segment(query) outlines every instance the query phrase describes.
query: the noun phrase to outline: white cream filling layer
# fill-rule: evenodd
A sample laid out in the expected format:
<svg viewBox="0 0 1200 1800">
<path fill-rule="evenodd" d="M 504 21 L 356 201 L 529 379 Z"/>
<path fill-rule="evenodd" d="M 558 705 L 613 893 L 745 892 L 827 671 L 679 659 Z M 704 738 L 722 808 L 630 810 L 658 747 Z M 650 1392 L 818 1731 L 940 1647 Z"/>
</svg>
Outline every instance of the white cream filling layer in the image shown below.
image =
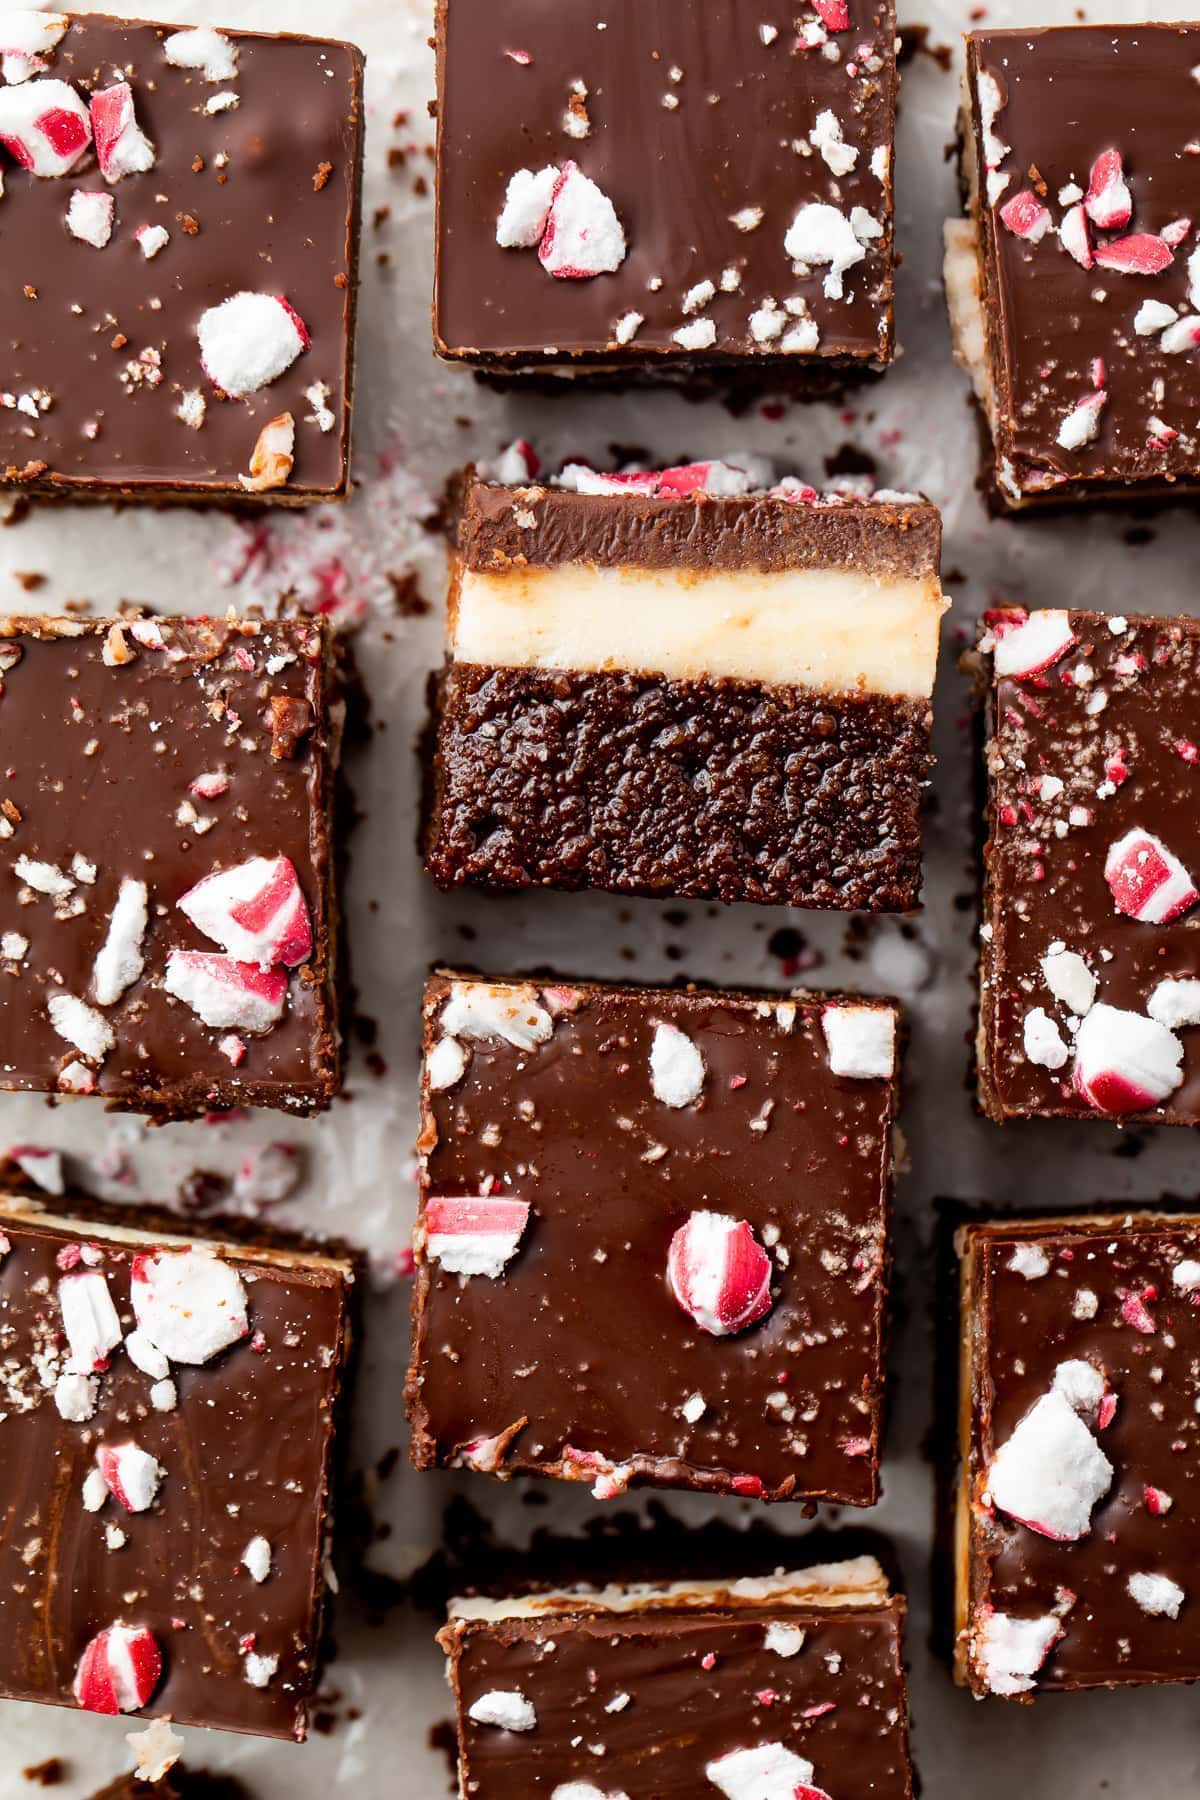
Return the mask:
<svg viewBox="0 0 1200 1800">
<path fill-rule="evenodd" d="M 944 224 L 944 257 L 943 274 L 955 359 L 971 378 L 975 393 L 991 425 L 994 429 L 994 392 L 988 354 L 982 293 L 977 225 L 971 218 L 950 218 Z"/>
<path fill-rule="evenodd" d="M 801 685 L 833 694 L 851 692 L 924 699 L 932 693 L 940 617 L 946 606 L 936 574 L 920 577 L 876 577 L 842 569 L 697 573 L 693 571 L 577 563 L 489 572 L 463 569 L 451 631 L 453 659 L 487 666 L 648 673 L 681 680 L 722 677 L 782 685 Z"/>
<path fill-rule="evenodd" d="M 761 1608 L 765 1606 L 838 1608 L 886 1602 L 890 1590 L 882 1569 L 874 1557 L 864 1556 L 765 1577 L 723 1582 L 715 1580 L 555 1590 L 513 1599 L 454 1598 L 449 1605 L 450 1621 L 494 1623 L 510 1619 L 543 1617 L 579 1611 L 624 1614 L 661 1610 Z"/>
</svg>

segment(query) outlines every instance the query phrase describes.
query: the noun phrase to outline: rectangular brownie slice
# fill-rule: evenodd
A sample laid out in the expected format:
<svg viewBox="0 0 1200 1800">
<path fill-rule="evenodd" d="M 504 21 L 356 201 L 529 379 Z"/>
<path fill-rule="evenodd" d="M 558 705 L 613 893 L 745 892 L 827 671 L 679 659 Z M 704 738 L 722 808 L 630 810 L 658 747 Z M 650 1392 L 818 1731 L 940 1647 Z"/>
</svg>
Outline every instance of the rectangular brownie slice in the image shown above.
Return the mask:
<svg viewBox="0 0 1200 1800">
<path fill-rule="evenodd" d="M 457 1714 L 461 1791 L 485 1800 L 631 1800 L 643 1794 L 723 1795 L 732 1800 L 909 1800 L 912 1790 L 902 1641 L 905 1601 L 892 1596 L 878 1563 L 866 1556 L 763 1578 L 553 1592 L 509 1600 L 455 1600 L 440 1640 L 447 1655 Z"/>
<path fill-rule="evenodd" d="M 94 14 L 17 13 L 7 15 L 0 106 L 3 257 L 8 278 L 0 289 L 0 340 L 6 346 L 0 409 L 0 481 L 34 492 L 102 498 L 209 500 L 253 495 L 290 503 L 345 497 L 348 471 L 362 152 L 362 57 L 348 44 L 301 36 L 190 29 Z"/>
<path fill-rule="evenodd" d="M 891 1002 L 812 995 L 770 999 L 732 993 L 530 984 L 436 975 L 426 989 L 413 1358 L 408 1387 L 415 1466 L 465 1466 L 503 1477 L 517 1471 L 592 1483 L 597 1499 L 619 1495 L 632 1481 L 774 1499 L 815 1499 L 869 1506 L 878 1496 L 898 1011 Z"/>
<path fill-rule="evenodd" d="M 1200 477 L 1200 383 L 1194 349 L 1200 338 L 1200 268 L 1195 247 L 1195 67 L 1200 61 L 1200 25 L 1141 23 L 972 32 L 968 37 L 962 132 L 967 217 L 946 226 L 946 285 L 958 358 L 971 374 L 985 427 L 984 479 L 1001 510 L 1122 495 L 1182 494 Z"/>
<path fill-rule="evenodd" d="M 108 1713 L 129 1712 L 281 1738 L 303 1738 L 315 1682 L 329 1522 L 332 1446 L 348 1338 L 349 1263 L 338 1258 L 163 1236 L 107 1222 L 42 1212 L 37 1204 L 7 1195 L 0 1200 L 0 1327 L 3 1333 L 0 1506 L 10 1523 L 0 1550 L 0 1695 Z"/>
<path fill-rule="evenodd" d="M 446 664 L 440 685 L 426 866 L 439 885 L 598 887 L 629 894 L 701 897 L 840 909 L 907 910 L 920 898 L 920 803 L 930 764 L 930 705 L 943 600 L 939 583 L 940 515 L 913 496 L 860 502 L 785 483 L 769 492 L 718 496 L 729 470 L 709 463 L 637 477 L 575 476 L 592 490 L 468 485 L 452 559 Z"/>
<path fill-rule="evenodd" d="M 969 1226 L 959 1236 L 962 1277 L 961 1448 L 956 1565 L 959 1679 L 981 1695 L 1021 1696 L 1040 1691 L 1200 1679 L 1200 1599 L 1195 1594 L 1194 1548 L 1200 1527 L 1200 1440 L 1197 1435 L 1196 1370 L 1200 1363 L 1200 1217 L 1098 1212 L 1090 1216 L 996 1222 Z"/>
<path fill-rule="evenodd" d="M 1130 1117 L 1187 1125 L 1200 1124 L 1200 1062 L 1195 1057 L 1193 1028 L 1200 1023 L 1200 947 L 1193 923 L 1199 895 L 1189 871 L 1200 871 L 1200 749 L 1200 624 L 1193 620 L 1010 608 L 987 614 L 981 648 L 985 653 L 988 799 L 978 1058 L 980 1104 L 997 1121 L 1026 1116 Z"/>
<path fill-rule="evenodd" d="M 307 1113 L 326 1106 L 337 1089 L 340 1063 L 334 985 L 336 927 L 331 819 L 340 716 L 328 629 L 314 620 L 112 619 L 0 618 L 2 780 L 0 794 L 0 1089 L 90 1095 L 163 1116 L 191 1116 L 215 1106 L 265 1105 Z"/>
<path fill-rule="evenodd" d="M 802 9 L 774 0 L 750 9 L 691 0 L 648 0 L 615 8 L 594 0 L 554 9 L 540 0 L 438 0 L 438 80 L 436 346 L 441 355 L 507 377 L 535 372 L 685 379 L 698 372 L 782 377 L 801 391 L 886 365 L 893 353 L 893 148 L 897 89 L 896 22 L 892 0 L 818 0 Z"/>
</svg>

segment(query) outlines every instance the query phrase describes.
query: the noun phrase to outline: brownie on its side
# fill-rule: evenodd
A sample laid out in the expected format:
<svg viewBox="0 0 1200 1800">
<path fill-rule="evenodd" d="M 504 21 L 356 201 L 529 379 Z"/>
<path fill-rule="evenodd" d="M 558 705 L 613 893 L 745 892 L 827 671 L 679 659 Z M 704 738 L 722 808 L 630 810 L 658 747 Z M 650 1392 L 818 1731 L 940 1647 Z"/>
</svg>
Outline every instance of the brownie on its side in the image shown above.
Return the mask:
<svg viewBox="0 0 1200 1800">
<path fill-rule="evenodd" d="M 930 705 L 943 600 L 939 583 L 940 519 L 935 507 L 911 497 L 825 498 L 791 480 L 768 492 L 719 494 L 736 473 L 718 463 L 612 478 L 575 470 L 581 489 L 468 485 L 453 556 L 446 663 L 440 685 L 426 866 L 439 885 L 598 887 L 629 894 L 704 897 L 840 909 L 909 910 L 920 898 L 920 803 L 930 763 Z"/>
<path fill-rule="evenodd" d="M 988 805 L 978 1058 L 980 1104 L 997 1121 L 1026 1116 L 1131 1117 L 1186 1125 L 1200 1124 L 1200 1064 L 1194 1028 L 1200 1024 L 1200 947 L 1194 925 L 1200 900 L 1192 872 L 1200 873 L 1200 624 L 1191 620 L 1013 608 L 990 613 L 985 621 Z"/>
<path fill-rule="evenodd" d="M 413 1358 L 408 1390 L 415 1466 L 464 1466 L 502 1477 L 517 1471 L 588 1482 L 599 1499 L 639 1482 L 771 1499 L 811 1499 L 867 1506 L 877 1500 L 896 1076 L 897 1009 L 889 1002 L 811 995 L 769 999 L 730 993 L 512 983 L 438 975 L 427 986 Z"/>
<path fill-rule="evenodd" d="M 1200 1217 L 1116 1213 L 974 1225 L 959 1234 L 962 1280 L 961 1452 L 957 1542 L 957 1676 L 981 1695 L 1025 1696 L 1040 1691 L 1200 1679 L 1200 1600 L 1195 1594 L 1195 1546 L 1200 1528 L 1200 1437 L 1197 1432 L 1197 1370 L 1200 1366 Z"/>
<path fill-rule="evenodd" d="M 73 1220 L 9 1196 L 0 1201 L 0 1314 L 5 1342 L 0 1508 L 19 1527 L 5 1534 L 0 1598 L 0 1694 L 110 1714 L 137 1713 L 281 1738 L 303 1738 L 317 1671 L 335 1417 L 347 1347 L 350 1263 L 336 1258 L 166 1237 L 92 1219 Z"/>
<path fill-rule="evenodd" d="M 873 1558 L 861 1557 L 761 1579 L 567 1591 L 497 1601 L 455 1600 L 442 1633 L 457 1710 L 461 1788 L 483 1800 L 615 1800 L 647 1794 L 711 1794 L 746 1800 L 910 1800 L 912 1788 L 902 1641 L 904 1610 Z"/>
<path fill-rule="evenodd" d="M 800 10 L 779 0 L 718 7 L 705 0 L 644 0 L 616 7 L 590 0 L 559 9 L 539 0 L 438 0 L 438 82 L 436 344 L 440 354 L 505 378 L 531 374 L 694 380 L 697 374 L 764 378 L 816 392 L 887 363 L 893 354 L 893 208 L 891 167 L 897 91 L 896 24 L 893 0 L 821 0 Z"/>
<path fill-rule="evenodd" d="M 985 427 L 984 481 L 1000 511 L 1118 496 L 1182 495 L 1200 480 L 1200 381 L 1194 349 L 1200 340 L 1200 275 L 1194 223 L 1200 210 L 1193 67 L 1200 61 L 1200 25 L 1142 23 L 973 32 L 968 36 L 962 135 L 966 217 L 947 223 L 945 278 L 957 357 L 971 375 Z"/>
<path fill-rule="evenodd" d="M 327 1105 L 338 1087 L 340 1063 L 334 981 L 336 927 L 331 819 L 338 732 L 330 635 L 310 620 L 59 619 L 0 618 L 2 780 L 0 789 L 0 1089 L 100 1095 L 122 1106 L 170 1118 L 243 1103 L 310 1113 Z"/>
<path fill-rule="evenodd" d="M 7 277 L 0 291 L 0 341 L 6 345 L 0 403 L 0 481 L 32 492 L 100 498 L 211 500 L 251 495 L 292 504 L 347 494 L 362 153 L 362 57 L 351 45 L 308 37 L 178 28 L 102 15 L 20 12 L 6 15 L 0 106 L 0 258 Z"/>
</svg>

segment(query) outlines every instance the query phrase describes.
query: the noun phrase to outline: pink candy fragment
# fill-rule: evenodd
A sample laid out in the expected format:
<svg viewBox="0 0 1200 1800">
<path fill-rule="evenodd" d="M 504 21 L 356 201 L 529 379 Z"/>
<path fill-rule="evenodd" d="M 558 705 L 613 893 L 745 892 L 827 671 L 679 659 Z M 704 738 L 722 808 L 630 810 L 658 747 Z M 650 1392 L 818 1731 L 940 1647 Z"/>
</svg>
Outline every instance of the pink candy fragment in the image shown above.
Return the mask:
<svg viewBox="0 0 1200 1800">
<path fill-rule="evenodd" d="M 1014 611 L 987 617 L 987 625 L 992 642 L 994 670 L 997 677 L 1022 679 L 1043 672 L 1074 647 L 1078 640 L 1071 626 L 1070 615 L 1065 611 L 1043 609 L 1027 614 Z"/>
<path fill-rule="evenodd" d="M 846 0 L 813 0 L 814 10 L 828 31 L 841 32 L 850 28 L 849 6 Z"/>
<path fill-rule="evenodd" d="M 101 173 L 107 182 L 115 183 L 127 175 L 149 171 L 156 161 L 153 146 L 137 124 L 132 91 L 128 82 L 121 82 L 91 95 L 90 116 Z"/>
<path fill-rule="evenodd" d="M 669 1287 L 679 1306 L 704 1330 L 717 1337 L 745 1330 L 771 1310 L 771 1261 L 748 1222 L 708 1211 L 694 1211 L 672 1238 L 668 1254 L 667 1273 Z"/>
<path fill-rule="evenodd" d="M 1145 1016 L 1099 1003 L 1091 1009 L 1078 1030 L 1073 1078 L 1076 1091 L 1096 1112 L 1119 1116 L 1152 1108 L 1167 1098 L 1182 1082 L 1182 1045 L 1170 1030 Z"/>
<path fill-rule="evenodd" d="M 529 1221 L 530 1204 L 516 1199 L 439 1196 L 427 1201 L 423 1216 L 427 1255 L 449 1273 L 497 1278 L 514 1255 Z"/>
<path fill-rule="evenodd" d="M 183 895 L 177 904 L 198 929 L 238 960 L 266 969 L 278 964 L 294 966 L 306 960 L 312 950 L 312 931 L 307 907 L 293 863 L 283 855 L 271 859 L 259 857 L 208 876 Z"/>
<path fill-rule="evenodd" d="M 101 1444 L 96 1451 L 96 1464 L 110 1494 L 128 1511 L 137 1513 L 147 1510 L 153 1502 L 158 1489 L 162 1473 L 156 1461 L 132 1441 L 119 1444 Z"/>
<path fill-rule="evenodd" d="M 1161 237 L 1152 234 L 1134 233 L 1097 247 L 1094 253 L 1094 261 L 1099 266 L 1117 273 L 1152 275 L 1160 273 L 1173 262 L 1173 250 Z"/>
<path fill-rule="evenodd" d="M 1007 201 L 999 210 L 999 217 L 1007 229 L 1018 237 L 1035 244 L 1044 237 L 1052 222 L 1050 212 L 1031 190 L 1023 190 Z"/>
<path fill-rule="evenodd" d="M 585 279 L 618 269 L 626 254 L 625 235 L 612 202 L 573 162 L 566 162 L 559 172 L 538 254 L 542 267 L 556 278 Z"/>
<path fill-rule="evenodd" d="M 80 1659 L 73 1681 L 73 1691 L 77 1704 L 85 1710 L 111 1716 L 138 1711 L 149 1702 L 161 1679 L 163 1662 L 161 1650 L 152 1632 L 146 1627 L 129 1627 L 117 1622 L 90 1640 Z"/>
<path fill-rule="evenodd" d="M 188 1006 L 205 1024 L 215 1029 L 262 1033 L 270 1030 L 283 1015 L 289 981 L 283 970 L 264 970 L 229 956 L 212 953 L 173 950 L 169 953 L 163 983 L 165 990 Z"/>
<path fill-rule="evenodd" d="M 1194 906 L 1200 897 L 1187 870 L 1160 839 L 1145 830 L 1135 828 L 1113 843 L 1106 857 L 1104 873 L 1118 911 L 1139 921 L 1154 924 L 1166 924 L 1180 917 Z"/>
<path fill-rule="evenodd" d="M 1087 192 L 1083 202 L 1087 215 L 1099 230 L 1119 229 L 1128 224 L 1132 215 L 1132 201 L 1129 188 L 1124 178 L 1121 153 L 1114 149 L 1103 151 L 1092 165 Z"/>
<path fill-rule="evenodd" d="M 37 177 L 54 178 L 67 174 L 75 165 L 93 137 L 87 107 L 69 83 L 54 79 L 40 79 L 13 86 L 0 86 L 0 142 L 18 165 Z"/>
</svg>

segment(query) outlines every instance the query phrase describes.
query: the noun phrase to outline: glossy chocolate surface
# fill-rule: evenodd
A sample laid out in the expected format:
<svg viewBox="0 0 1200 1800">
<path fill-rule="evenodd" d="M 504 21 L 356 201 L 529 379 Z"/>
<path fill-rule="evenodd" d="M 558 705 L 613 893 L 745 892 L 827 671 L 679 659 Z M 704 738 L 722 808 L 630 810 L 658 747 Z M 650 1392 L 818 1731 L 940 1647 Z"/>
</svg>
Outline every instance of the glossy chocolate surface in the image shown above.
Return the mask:
<svg viewBox="0 0 1200 1800">
<path fill-rule="evenodd" d="M 441 0 L 439 7 L 439 208 L 435 335 L 442 353 L 496 363 L 604 359 L 623 365 L 690 360 L 673 335 L 699 318 L 713 321 L 715 338 L 694 360 L 743 362 L 768 356 L 797 367 L 827 360 L 880 363 L 892 354 L 891 150 L 896 106 L 895 14 L 887 0 L 848 0 L 847 26 L 826 31 L 811 14 L 812 47 L 801 47 L 795 9 L 774 0 L 752 9 L 697 0 L 646 0 L 614 6 L 595 0 L 512 0 L 501 9 L 479 0 Z M 618 270 L 588 279 L 554 278 L 540 266 L 536 250 L 505 249 L 496 244 L 496 223 L 513 173 L 572 161 L 612 200 L 624 229 L 628 251 Z M 866 242 L 866 257 L 846 272 L 844 299 L 825 298 L 825 266 L 797 275 L 783 241 L 800 206 L 813 203 L 863 210 L 879 234 Z M 814 355 L 780 354 L 782 335 L 761 344 L 750 335 L 750 316 L 766 301 L 803 300 L 821 335 Z M 858 153 L 852 169 L 837 177 L 809 141 L 820 115 L 829 112 Z M 586 135 L 571 135 L 563 121 L 582 117 L 570 104 L 574 82 L 585 86 Z M 624 348 L 613 338 L 616 322 L 633 311 L 644 320 Z M 684 294 L 705 281 L 717 290 L 707 303 L 684 312 Z M 749 213 L 757 222 L 739 229 L 732 218 Z M 737 279 L 729 292 L 720 283 L 726 269 Z"/>
<path fill-rule="evenodd" d="M 537 1472 L 590 1481 L 609 1464 L 626 1479 L 717 1491 L 871 1504 L 877 1495 L 894 1081 L 833 1076 L 815 998 L 781 1004 L 745 996 L 582 986 L 547 990 L 558 1013 L 548 1038 L 528 1052 L 496 1039 L 463 1042 L 470 1060 L 460 1081 L 437 1092 L 423 1079 L 423 1197 L 494 1192 L 528 1201 L 533 1211 L 518 1253 L 498 1278 L 460 1278 L 419 1252 L 410 1397 L 413 1460 L 422 1467 L 454 1463 L 471 1441 L 512 1432 L 496 1472 Z M 696 1209 L 746 1220 L 773 1253 L 772 1310 L 749 1329 L 722 1338 L 703 1331 L 672 1297 L 666 1273 L 670 1239 Z M 664 1104 L 652 1090 L 648 1057 L 658 1022 L 673 1024 L 698 1047 L 707 1069 L 700 1100 L 680 1108 Z M 438 1040 L 451 982 L 436 976 L 426 993 L 427 1053 Z M 705 1410 L 691 1423 L 680 1410 L 698 1395 Z"/>
<path fill-rule="evenodd" d="M 996 1118 L 1031 1115 L 1098 1116 L 1073 1087 L 1070 1061 L 1056 1072 L 1029 1061 L 1023 1042 L 1025 1016 L 1033 1008 L 1045 1008 L 1070 1044 L 1069 1008 L 1057 1005 L 1042 975 L 1041 960 L 1054 942 L 1082 956 L 1097 980 L 1096 1001 L 1143 1015 L 1160 980 L 1200 977 L 1200 950 L 1193 909 L 1167 925 L 1143 922 L 1117 911 L 1104 871 L 1109 847 L 1137 827 L 1157 836 L 1194 874 L 1200 873 L 1200 765 L 1195 761 L 1200 734 L 1200 626 L 1188 619 L 1116 618 L 1074 611 L 1068 616 L 1078 644 L 1036 676 L 991 680 L 987 696 L 989 803 L 981 977 L 980 1090 L 985 1109 Z M 1193 1029 L 1183 1028 L 1183 1082 L 1163 1104 L 1143 1116 L 1179 1125 L 1200 1123 L 1200 1044 Z M 1043 798 L 1043 779 L 1064 784 L 1049 802 Z"/>
<path fill-rule="evenodd" d="M 171 1114 L 201 1113 L 211 1105 L 249 1103 L 311 1110 L 328 1103 L 339 1078 L 333 991 L 334 896 L 330 828 L 333 739 L 326 630 L 311 621 L 185 621 L 157 620 L 164 649 L 139 646 L 127 624 L 117 628 L 124 663 L 106 666 L 111 621 L 0 620 L 0 654 L 21 653 L 5 674 L 0 726 L 4 774 L 0 795 L 0 948 L 7 933 L 27 942 L 21 957 L 5 957 L 0 982 L 0 1088 L 55 1092 L 62 1070 L 79 1055 L 52 1027 L 46 1004 L 53 993 L 68 992 L 101 1012 L 115 1035 L 115 1046 L 93 1071 L 98 1094 L 136 1108 Z M 259 857 L 291 859 L 312 920 L 313 954 L 290 974 L 284 1016 L 265 1036 L 242 1033 L 246 1056 L 236 1067 L 218 1047 L 226 1032 L 209 1026 L 161 985 L 170 949 L 218 951 L 178 908 L 179 898 L 206 874 Z M 146 882 L 149 905 L 143 972 L 113 1005 L 97 1007 L 92 989 L 93 966 L 124 878 Z M 94 880 L 76 879 L 64 901 L 30 888 L 15 870 L 20 856 L 72 875 L 76 856 L 94 867 Z M 299 701 L 309 728 L 289 755 L 273 756 L 272 698 Z M 190 784 L 206 772 L 227 775 L 228 789 L 209 800 L 190 795 Z"/>
<path fill-rule="evenodd" d="M 0 222 L 0 331 L 6 396 L 0 406 L 0 478 L 54 491 L 172 495 L 236 494 L 262 426 L 285 411 L 296 421 L 295 465 L 289 482 L 273 496 L 293 500 L 341 493 L 347 476 L 362 124 L 362 60 L 351 46 L 309 38 L 227 33 L 238 59 L 233 79 L 216 83 L 167 61 L 161 42 L 178 28 L 78 14 L 51 56 L 44 78 L 69 82 L 81 95 L 109 85 L 118 69 L 131 84 L 137 121 L 156 148 L 155 166 L 106 187 L 90 149 L 67 176 L 40 179 L 4 158 Z M 245 290 L 284 296 L 306 324 L 311 344 L 277 380 L 240 400 L 223 397 L 202 369 L 196 328 L 202 312 Z M 74 189 L 112 193 L 116 208 L 112 237 L 101 250 L 70 235 L 64 218 Z M 203 425 L 194 430 L 176 415 L 183 394 L 192 390 L 206 399 Z M 142 226 L 164 226 L 171 240 L 148 261 L 133 234 Z M 325 383 L 332 428 L 322 431 L 306 388 Z M 50 405 L 32 416 L 17 404 L 23 394 L 49 395 Z M 207 114 L 206 103 L 232 90 L 237 106 Z M 159 371 L 140 360 L 146 350 L 161 357 Z"/>
<path fill-rule="evenodd" d="M 593 1792 L 626 1794 L 629 1800 L 684 1800 L 719 1791 L 704 1775 L 708 1762 L 761 1744 L 778 1743 L 813 1765 L 813 1782 L 840 1800 L 906 1800 L 911 1793 L 901 1649 L 903 1602 L 830 1614 L 817 1609 L 724 1611 L 685 1616 L 666 1614 L 572 1616 L 468 1625 L 458 1641 L 453 1626 L 444 1634 L 456 1682 L 464 1788 L 482 1800 L 515 1800 L 524 1795 L 550 1796 L 573 1781 L 593 1783 Z M 521 1692 L 535 1708 L 537 1726 L 520 1734 L 470 1720 L 469 1709 L 482 1695 L 495 1690 Z M 764 1642 L 772 1622 L 804 1632 L 803 1646 L 795 1655 L 781 1656 Z"/>
<path fill-rule="evenodd" d="M 968 39 L 968 80 L 976 154 L 982 167 L 988 161 L 975 94 L 977 76 L 991 77 L 1004 101 L 991 130 L 1010 153 L 997 166 L 1009 178 L 991 206 L 982 195 L 984 301 L 998 411 L 996 460 L 1007 471 L 1002 486 L 1054 499 L 1127 484 L 1158 486 L 1200 474 L 1200 379 L 1194 350 L 1164 351 L 1161 328 L 1139 335 L 1133 322 L 1144 301 L 1164 302 L 1182 318 L 1197 313 L 1197 287 L 1189 271 L 1200 201 L 1194 67 L 1200 60 L 1200 27 L 1162 23 L 975 32 Z M 1132 202 L 1130 222 L 1106 231 L 1089 224 L 1091 251 L 1132 234 L 1157 235 L 1181 220 L 1185 233 L 1162 271 L 1146 275 L 1080 265 L 1059 243 L 1055 228 L 1087 189 L 1094 161 L 1110 149 L 1120 152 Z M 1031 192 L 1048 207 L 1054 224 L 1037 243 L 1021 238 L 1001 222 L 999 211 L 1021 192 Z M 1100 389 L 1106 395 L 1094 439 L 1072 450 L 1056 444 L 1060 426 L 1078 402 Z M 1059 194 L 1074 187 L 1083 192 L 1065 204 Z"/>
<path fill-rule="evenodd" d="M 0 1230 L 8 1248 L 0 1261 L 3 1410 L 0 1426 L 0 1691 L 7 1697 L 76 1706 L 71 1687 L 80 1656 L 91 1638 L 115 1622 L 150 1627 L 163 1655 L 163 1676 L 143 1714 L 285 1738 L 303 1736 L 316 1670 L 334 1407 L 340 1384 L 346 1317 L 346 1272 L 342 1264 L 255 1257 L 251 1252 L 221 1250 L 245 1283 L 250 1334 L 202 1365 L 170 1364 L 178 1404 L 160 1412 L 149 1399 L 152 1381 L 119 1346 L 100 1378 L 95 1415 L 84 1423 L 59 1417 L 53 1385 L 68 1356 L 57 1293 L 63 1269 L 78 1271 L 80 1247 L 93 1244 L 124 1330 L 131 1330 L 130 1275 L 134 1257 L 155 1240 L 123 1243 L 92 1224 L 77 1230 L 47 1218 L 40 1224 L 0 1206 Z M 130 1512 L 111 1495 L 98 1512 L 85 1510 L 81 1493 L 99 1445 L 132 1441 L 159 1462 L 164 1474 L 150 1510 Z M 260 1535 L 271 1547 L 270 1573 L 257 1583 L 240 1560 L 251 1540 Z M 279 1663 L 265 1686 L 253 1686 L 247 1675 L 247 1649 Z"/>
<path fill-rule="evenodd" d="M 1081 1358 L 1102 1372 L 1116 1403 L 1112 1421 L 1093 1435 L 1114 1469 L 1112 1484 L 1091 1513 L 1091 1528 L 1079 1542 L 1060 1543 L 979 1504 L 971 1507 L 968 1573 L 970 1617 L 988 1606 L 1021 1617 L 1045 1615 L 1062 1605 L 1062 1634 L 1036 1678 L 1036 1689 L 1199 1679 L 1200 1675 L 1200 1608 L 1195 1591 L 1195 1547 L 1200 1529 L 1200 1422 L 1197 1415 L 1200 1320 L 1195 1294 L 1180 1293 L 1171 1274 L 1181 1260 L 1200 1257 L 1200 1220 L 1113 1215 L 1080 1222 L 1024 1222 L 968 1229 L 964 1242 L 972 1299 L 964 1325 L 970 1372 L 969 1493 L 978 1502 L 992 1457 L 1050 1385 L 1061 1362 Z M 1180 1584 L 1187 1596 L 1177 1618 L 1146 1613 L 1127 1589 L 1128 1578 L 1136 1573 L 1160 1574 Z M 1048 1272 L 1031 1280 L 1010 1265 L 1017 1244 L 1034 1246 L 1046 1255 Z M 1153 1512 L 1147 1487 L 1167 1496 L 1167 1510 Z"/>
</svg>

